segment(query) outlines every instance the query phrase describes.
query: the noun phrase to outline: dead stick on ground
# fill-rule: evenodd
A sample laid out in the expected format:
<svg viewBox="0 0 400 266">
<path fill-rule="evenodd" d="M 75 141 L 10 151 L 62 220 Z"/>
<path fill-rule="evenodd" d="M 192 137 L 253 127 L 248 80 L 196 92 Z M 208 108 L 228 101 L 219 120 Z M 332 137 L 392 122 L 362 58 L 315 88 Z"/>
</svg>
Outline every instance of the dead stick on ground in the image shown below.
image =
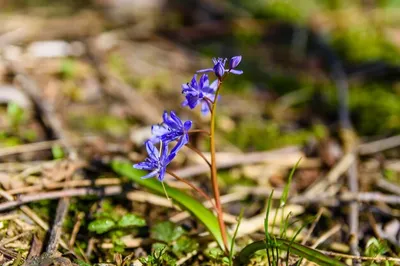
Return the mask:
<svg viewBox="0 0 400 266">
<path fill-rule="evenodd" d="M 46 192 L 38 193 L 31 195 L 24 195 L 18 198 L 18 200 L 11 200 L 7 202 L 0 204 L 0 211 L 3 211 L 11 209 L 21 205 L 29 203 L 43 200 L 47 200 L 80 196 L 96 195 L 99 196 L 109 196 L 121 194 L 123 190 L 121 186 L 107 186 L 109 187 L 93 188 L 92 187 L 82 188 L 66 189 L 59 191 Z"/>
<path fill-rule="evenodd" d="M 78 159 L 78 154 L 65 132 L 62 126 L 61 121 L 56 114 L 53 106 L 48 103 L 41 95 L 41 92 L 35 81 L 28 76 L 23 69 L 15 62 L 9 61 L 10 67 L 16 75 L 16 79 L 20 84 L 22 88 L 29 96 L 33 101 L 35 106 L 48 130 L 48 131 L 52 132 L 53 137 L 59 140 L 67 151 L 69 156 L 69 159 L 74 161 Z M 70 203 L 68 198 L 64 197 L 59 202 L 57 209 L 54 223 L 50 233 L 50 236 L 46 251 L 52 253 L 57 250 L 60 239 L 62 227 L 62 224 L 64 220 Z"/>
<path fill-rule="evenodd" d="M 323 208 L 319 208 L 318 212 L 315 219 L 312 224 L 310 228 L 307 232 L 304 238 L 301 243 L 303 245 L 305 245 L 310 237 L 320 219 L 321 216 L 324 210 Z"/>
<path fill-rule="evenodd" d="M 350 235 L 349 239 L 350 250 L 353 256 L 360 256 L 359 245 L 359 214 L 360 216 L 359 207 L 359 202 L 354 198 L 349 204 L 349 208 L 348 219 Z M 342 128 L 341 136 L 344 143 L 344 149 L 347 154 L 355 154 L 357 138 L 355 132 L 350 128 Z M 358 194 L 359 192 L 358 178 L 357 161 L 356 156 L 347 171 L 347 182 L 349 190 L 353 194 Z M 353 260 L 353 265 L 357 266 L 361 265 L 361 260 Z"/>
<path fill-rule="evenodd" d="M 338 206 L 342 202 L 350 202 L 354 201 L 364 203 L 370 203 L 374 202 L 390 204 L 396 205 L 400 205 L 400 196 L 394 195 L 388 195 L 378 192 L 361 192 L 355 193 L 349 192 L 345 192 L 338 195 L 332 196 L 327 195 L 317 196 L 312 199 L 302 196 L 296 196 L 290 199 L 289 202 L 295 204 L 318 204 L 324 206 Z"/>
<path fill-rule="evenodd" d="M 45 222 L 33 211 L 27 206 L 20 206 L 21 211 L 22 211 L 30 218 L 36 223 L 45 231 L 47 232 L 49 229 L 49 227 L 46 222 Z M 6 199 L 8 201 L 14 201 L 14 198 L 9 194 L 5 191 L 0 189 L 0 195 Z M 60 243 L 63 248 L 68 249 L 68 247 L 62 239 Z"/>
</svg>

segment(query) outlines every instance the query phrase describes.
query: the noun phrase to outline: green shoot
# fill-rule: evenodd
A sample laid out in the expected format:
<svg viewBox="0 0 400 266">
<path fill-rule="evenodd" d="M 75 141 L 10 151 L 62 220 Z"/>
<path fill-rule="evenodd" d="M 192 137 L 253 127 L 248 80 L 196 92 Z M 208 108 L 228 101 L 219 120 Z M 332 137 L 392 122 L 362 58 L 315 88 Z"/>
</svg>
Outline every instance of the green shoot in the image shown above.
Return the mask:
<svg viewBox="0 0 400 266">
<path fill-rule="evenodd" d="M 242 208 L 238 218 L 238 222 L 235 229 L 233 237 L 231 243 L 229 255 L 229 265 L 233 266 L 233 259 L 234 249 L 235 241 L 238 231 L 241 221 L 243 217 L 244 211 L 244 209 Z"/>
</svg>

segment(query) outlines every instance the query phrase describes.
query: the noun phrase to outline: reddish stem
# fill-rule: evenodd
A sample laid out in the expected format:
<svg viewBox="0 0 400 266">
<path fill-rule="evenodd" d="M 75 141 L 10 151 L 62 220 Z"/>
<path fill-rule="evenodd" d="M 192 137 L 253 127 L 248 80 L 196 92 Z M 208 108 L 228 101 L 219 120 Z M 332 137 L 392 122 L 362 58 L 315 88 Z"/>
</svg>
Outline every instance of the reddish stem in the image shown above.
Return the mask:
<svg viewBox="0 0 400 266">
<path fill-rule="evenodd" d="M 202 190 L 194 185 L 188 181 L 184 179 L 181 178 L 174 173 L 168 170 L 166 172 L 172 176 L 179 181 L 180 181 L 186 184 L 203 196 L 206 200 L 210 201 L 210 202 L 214 209 L 218 212 L 218 211 L 214 203 L 210 197 Z"/>
<path fill-rule="evenodd" d="M 196 148 L 192 145 L 188 143 L 189 144 L 186 144 L 187 147 L 196 153 L 207 163 L 210 168 L 212 167 L 211 164 L 201 151 Z"/>
<path fill-rule="evenodd" d="M 223 220 L 223 213 L 221 204 L 219 187 L 218 182 L 217 176 L 216 159 L 215 136 L 215 119 L 216 101 L 212 102 L 211 117 L 210 143 L 211 161 L 211 178 L 214 197 L 216 203 L 217 215 L 219 226 L 221 231 L 221 235 L 224 243 L 225 250 L 227 253 L 229 252 L 227 236 L 225 224 Z M 215 95 L 215 99 L 217 99 L 222 82 L 221 80 L 218 80 L 218 86 Z"/>
<path fill-rule="evenodd" d="M 194 133 L 202 133 L 207 135 L 210 136 L 210 133 L 208 131 L 199 129 L 194 129 L 196 130 L 189 130 L 188 134 L 189 132 L 189 134 Z"/>
<path fill-rule="evenodd" d="M 209 109 L 212 115 L 213 111 L 213 108 L 214 102 L 210 99 L 207 97 L 203 97 L 203 98 L 207 103 Z"/>
</svg>

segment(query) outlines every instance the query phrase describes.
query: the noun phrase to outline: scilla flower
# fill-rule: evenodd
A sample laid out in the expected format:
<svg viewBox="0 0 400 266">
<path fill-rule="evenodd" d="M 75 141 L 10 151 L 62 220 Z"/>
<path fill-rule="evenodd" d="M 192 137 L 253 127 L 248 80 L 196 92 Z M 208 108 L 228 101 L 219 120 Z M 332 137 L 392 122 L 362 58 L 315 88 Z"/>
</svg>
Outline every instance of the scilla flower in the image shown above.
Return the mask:
<svg viewBox="0 0 400 266">
<path fill-rule="evenodd" d="M 182 102 L 182 106 L 189 106 L 189 108 L 193 109 L 199 104 L 201 104 L 201 113 L 205 116 L 210 110 L 208 101 L 209 99 L 212 103 L 215 99 L 215 91 L 218 84 L 218 80 L 215 80 L 210 86 L 208 76 L 207 74 L 203 74 L 197 83 L 197 75 L 195 74 L 192 79 L 190 83 L 184 84 L 182 86 L 182 93 L 185 95 L 186 99 Z"/>
<path fill-rule="evenodd" d="M 174 113 L 176 112 L 171 111 L 169 116 L 167 111 L 164 111 L 163 116 L 163 121 L 161 124 L 152 126 L 152 135 L 151 142 L 155 143 L 160 141 L 167 144 L 174 140 L 178 141 L 175 147 L 171 151 L 171 153 L 177 153 L 179 149 L 181 149 L 184 145 L 188 143 L 189 139 L 188 133 L 192 125 L 192 121 L 188 120 L 189 121 L 183 121 Z"/>
<path fill-rule="evenodd" d="M 170 152 L 172 153 L 168 154 L 168 144 L 162 142 L 160 146 L 160 151 L 158 151 L 156 147 L 150 141 L 146 141 L 145 145 L 148 153 L 148 157 L 144 161 L 133 165 L 134 168 L 148 171 L 152 171 L 141 178 L 150 178 L 158 175 L 158 180 L 163 182 L 166 172 L 166 168 L 175 156 L 177 154 Z"/>
<path fill-rule="evenodd" d="M 239 75 L 243 73 L 243 71 L 241 70 L 235 70 L 235 69 L 239 64 L 241 62 L 242 56 L 235 56 L 230 59 L 229 65 L 229 69 L 225 69 L 227 58 L 213 58 L 212 60 L 214 64 L 213 68 L 203 69 L 196 72 L 199 73 L 214 72 L 218 79 L 221 80 L 224 75 L 226 72 Z"/>
</svg>

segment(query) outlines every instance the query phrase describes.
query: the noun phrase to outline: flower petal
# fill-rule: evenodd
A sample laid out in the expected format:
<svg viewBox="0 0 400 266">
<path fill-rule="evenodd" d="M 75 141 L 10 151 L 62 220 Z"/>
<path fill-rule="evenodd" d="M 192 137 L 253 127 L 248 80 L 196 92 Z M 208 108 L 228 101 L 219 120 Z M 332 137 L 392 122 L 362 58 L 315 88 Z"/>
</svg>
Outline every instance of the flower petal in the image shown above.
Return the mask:
<svg viewBox="0 0 400 266">
<path fill-rule="evenodd" d="M 209 82 L 208 76 L 207 74 L 203 74 L 200 79 L 199 82 L 199 89 L 200 91 L 203 87 L 208 86 Z"/>
<path fill-rule="evenodd" d="M 186 99 L 188 103 L 188 106 L 192 109 L 194 109 L 197 105 L 199 101 L 199 98 L 195 96 L 190 95 L 186 95 Z"/>
<path fill-rule="evenodd" d="M 166 160 L 168 153 L 168 144 L 164 142 L 162 144 L 160 160 L 161 164 L 164 164 L 162 163 Z"/>
<path fill-rule="evenodd" d="M 162 182 L 164 180 L 166 169 L 165 167 L 162 167 L 159 172 L 158 180 Z"/>
<path fill-rule="evenodd" d="M 197 73 L 204 73 L 213 72 L 214 71 L 213 68 L 208 68 L 206 69 L 202 69 L 195 72 Z"/>
<path fill-rule="evenodd" d="M 153 177 L 157 175 L 159 171 L 158 169 L 155 170 L 146 175 L 142 177 L 141 178 L 141 179 L 145 179 Z"/>
<path fill-rule="evenodd" d="M 159 153 L 155 146 L 153 145 L 151 141 L 146 141 L 146 144 L 145 142 L 147 153 L 148 151 L 149 158 L 155 161 L 158 161 L 159 159 Z"/>
<path fill-rule="evenodd" d="M 172 151 L 168 156 L 166 160 L 165 161 L 165 165 L 167 165 L 176 157 L 176 153 L 172 153 Z"/>
<path fill-rule="evenodd" d="M 153 138 L 155 139 L 169 132 L 168 128 L 163 124 L 154 124 L 156 125 L 152 125 L 151 130 L 152 136 L 153 134 L 152 140 Z"/>
<path fill-rule="evenodd" d="M 160 138 L 162 142 L 167 144 L 175 140 L 181 136 L 182 135 L 181 131 L 174 131 L 170 132 L 161 136 Z"/>
<path fill-rule="evenodd" d="M 189 121 L 185 121 L 183 127 L 184 131 L 187 132 L 189 131 L 192 126 L 192 121 L 188 120 Z"/>
<path fill-rule="evenodd" d="M 184 134 L 178 141 L 174 148 L 171 150 L 171 154 L 177 154 L 177 153 L 182 147 L 188 143 L 189 139 L 188 134 Z"/>
<path fill-rule="evenodd" d="M 219 80 L 220 79 L 221 79 L 225 72 L 224 66 L 223 66 L 221 62 L 217 62 L 217 63 L 214 67 L 213 69 L 215 74 Z"/>
<path fill-rule="evenodd" d="M 228 71 L 233 74 L 239 75 L 243 74 L 243 71 L 241 70 L 236 70 L 232 69 Z"/>
<path fill-rule="evenodd" d="M 214 90 L 216 90 L 218 86 L 218 79 L 216 80 L 215 81 L 210 84 L 212 85 L 209 85 L 209 89 L 210 88 Z"/>
<path fill-rule="evenodd" d="M 133 165 L 133 168 L 143 170 L 152 170 L 154 169 L 153 165 L 152 165 L 147 162 L 140 162 L 138 163 Z"/>
<path fill-rule="evenodd" d="M 190 94 L 194 96 L 198 95 L 198 91 L 193 89 L 194 88 L 188 88 L 190 89 L 186 89 L 182 90 L 182 93 L 186 95 L 186 94 Z"/>
<path fill-rule="evenodd" d="M 202 115 L 207 115 L 209 111 L 210 111 L 209 106 L 206 101 L 202 101 L 201 112 Z"/>
<path fill-rule="evenodd" d="M 197 90 L 198 89 L 197 80 L 196 81 L 197 76 L 195 73 L 189 85 L 190 87 Z"/>
<path fill-rule="evenodd" d="M 242 59 L 242 56 L 235 56 L 231 58 L 229 64 L 229 68 L 232 69 L 236 68 L 238 66 Z"/>
<path fill-rule="evenodd" d="M 182 107 L 188 106 L 188 101 L 186 98 L 181 104 Z"/>
<path fill-rule="evenodd" d="M 180 118 L 176 115 L 174 111 L 171 111 L 170 114 L 171 120 L 173 120 L 175 125 L 174 129 L 181 130 L 183 127 L 183 123 Z"/>
</svg>

